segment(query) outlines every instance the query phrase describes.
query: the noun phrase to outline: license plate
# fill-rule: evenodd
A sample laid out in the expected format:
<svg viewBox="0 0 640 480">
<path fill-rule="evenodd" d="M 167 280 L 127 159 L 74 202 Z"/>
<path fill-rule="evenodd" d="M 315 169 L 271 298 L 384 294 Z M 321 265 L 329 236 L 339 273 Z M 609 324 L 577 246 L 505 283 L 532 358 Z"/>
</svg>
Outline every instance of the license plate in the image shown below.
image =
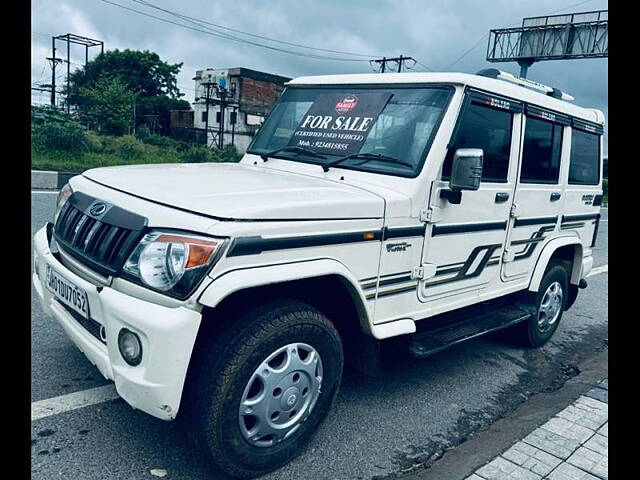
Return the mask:
<svg viewBox="0 0 640 480">
<path fill-rule="evenodd" d="M 77 312 L 85 318 L 89 318 L 89 313 L 88 296 L 86 292 L 56 272 L 51 266 L 47 265 L 46 278 L 46 288 L 51 291 L 58 300 Z"/>
</svg>

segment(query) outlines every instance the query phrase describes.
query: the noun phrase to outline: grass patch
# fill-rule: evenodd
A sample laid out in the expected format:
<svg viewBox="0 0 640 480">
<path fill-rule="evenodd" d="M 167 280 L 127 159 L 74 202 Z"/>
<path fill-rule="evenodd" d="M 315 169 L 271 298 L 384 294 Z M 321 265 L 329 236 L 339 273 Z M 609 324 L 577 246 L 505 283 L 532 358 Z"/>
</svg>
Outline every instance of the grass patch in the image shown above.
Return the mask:
<svg viewBox="0 0 640 480">
<path fill-rule="evenodd" d="M 31 168 L 35 170 L 43 170 L 73 172 L 80 173 L 91 168 L 122 165 L 127 165 L 151 163 L 175 163 L 180 162 L 180 158 L 176 154 L 172 155 L 167 152 L 161 155 L 157 155 L 140 158 L 126 158 L 108 153 L 84 152 L 62 151 L 53 150 L 45 152 L 40 152 L 32 150 L 32 157 Z"/>
<path fill-rule="evenodd" d="M 156 138 L 151 138 L 152 143 L 147 143 L 131 135 L 119 136 L 100 135 L 90 131 L 84 135 L 82 148 L 76 149 L 61 149 L 48 147 L 41 142 L 33 142 L 31 151 L 32 155 L 31 168 L 37 170 L 45 170 L 75 172 L 79 173 L 91 168 L 123 165 L 169 163 L 191 163 L 238 162 L 241 156 L 234 147 L 228 147 L 221 151 L 200 145 L 188 144 L 170 139 L 160 141 Z"/>
</svg>

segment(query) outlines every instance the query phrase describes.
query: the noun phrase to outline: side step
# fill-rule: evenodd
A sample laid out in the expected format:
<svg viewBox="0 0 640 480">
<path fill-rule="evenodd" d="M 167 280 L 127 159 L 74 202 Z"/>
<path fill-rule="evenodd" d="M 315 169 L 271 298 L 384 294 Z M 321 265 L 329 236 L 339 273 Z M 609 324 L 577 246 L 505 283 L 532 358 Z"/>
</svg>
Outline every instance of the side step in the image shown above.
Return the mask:
<svg viewBox="0 0 640 480">
<path fill-rule="evenodd" d="M 529 319 L 533 314 L 532 308 L 520 302 L 516 302 L 492 307 L 485 307 L 480 312 L 478 308 L 468 310 L 455 316 L 445 314 L 436 318 L 422 320 L 431 326 L 426 329 L 412 335 L 409 345 L 409 351 L 415 357 L 424 358 L 464 341 L 494 331 L 499 330 Z"/>
</svg>

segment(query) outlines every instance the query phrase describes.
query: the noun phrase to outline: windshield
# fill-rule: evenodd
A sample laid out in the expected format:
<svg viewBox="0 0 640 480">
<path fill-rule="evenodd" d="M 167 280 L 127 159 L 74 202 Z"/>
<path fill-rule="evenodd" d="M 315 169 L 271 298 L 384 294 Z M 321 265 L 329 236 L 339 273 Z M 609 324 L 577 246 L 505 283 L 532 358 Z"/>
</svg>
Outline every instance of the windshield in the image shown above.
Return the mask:
<svg viewBox="0 0 640 480">
<path fill-rule="evenodd" d="M 340 158 L 349 156 L 336 167 L 409 177 L 417 176 L 428 153 L 429 148 L 454 89 L 446 86 L 420 87 L 341 87 L 325 88 L 290 87 L 285 91 L 249 147 L 248 153 L 264 155 L 272 152 L 272 157 L 321 165 L 330 164 Z"/>
</svg>

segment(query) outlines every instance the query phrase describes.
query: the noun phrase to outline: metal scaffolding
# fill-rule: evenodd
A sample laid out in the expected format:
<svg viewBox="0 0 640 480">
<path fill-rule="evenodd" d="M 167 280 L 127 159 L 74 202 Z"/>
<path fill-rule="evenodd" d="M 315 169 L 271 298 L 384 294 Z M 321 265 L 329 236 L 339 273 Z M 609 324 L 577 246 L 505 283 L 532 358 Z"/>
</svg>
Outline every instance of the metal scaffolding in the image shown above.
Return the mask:
<svg viewBox="0 0 640 480">
<path fill-rule="evenodd" d="M 608 57 L 608 10 L 525 18 L 521 27 L 490 30 L 486 59 L 490 62 L 516 62 L 521 66 L 520 77 L 526 78 L 527 68 L 536 61 L 590 58 L 603 58 Z"/>
</svg>

